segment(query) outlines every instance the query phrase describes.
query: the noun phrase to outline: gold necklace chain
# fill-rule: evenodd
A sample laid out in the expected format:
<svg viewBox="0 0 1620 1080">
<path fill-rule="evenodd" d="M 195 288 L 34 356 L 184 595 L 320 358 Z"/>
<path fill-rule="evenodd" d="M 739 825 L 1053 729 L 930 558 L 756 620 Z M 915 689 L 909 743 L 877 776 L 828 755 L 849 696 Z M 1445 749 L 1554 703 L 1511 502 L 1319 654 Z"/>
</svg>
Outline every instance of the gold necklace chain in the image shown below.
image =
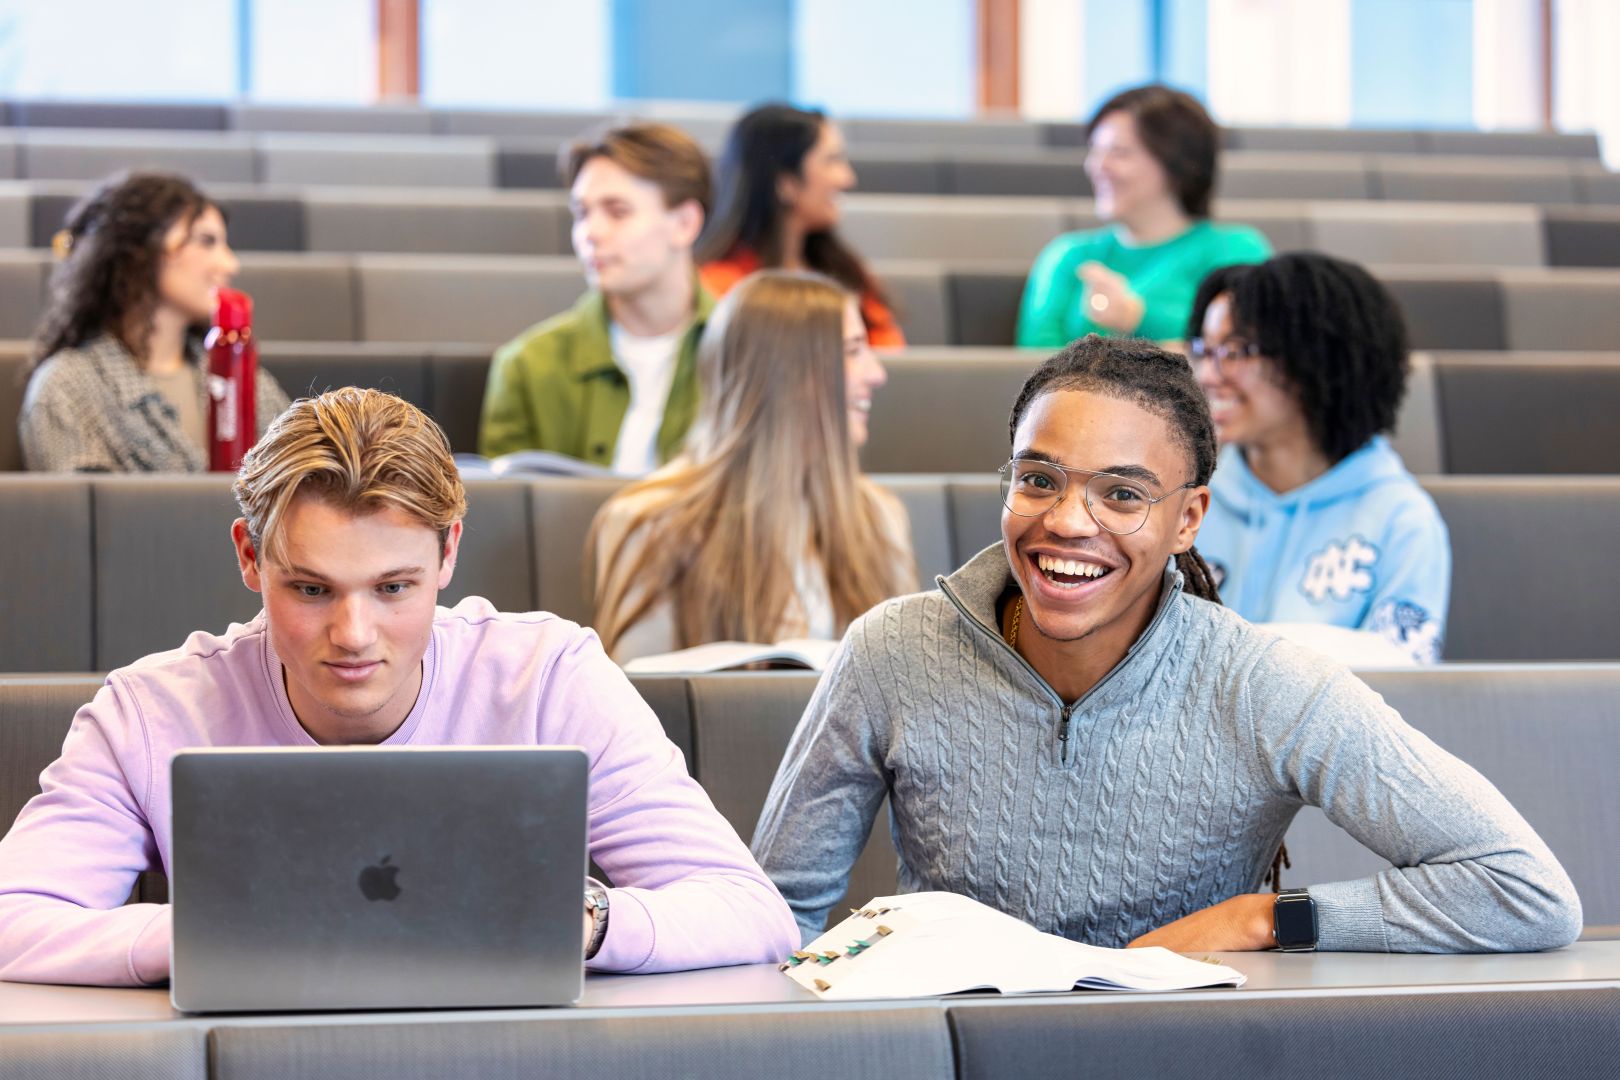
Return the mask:
<svg viewBox="0 0 1620 1080">
<path fill-rule="evenodd" d="M 1016 600 L 1010 630 L 1007 637 L 1008 646 L 1015 649 L 1019 631 L 1024 602 L 1024 598 L 1021 594 Z"/>
</svg>

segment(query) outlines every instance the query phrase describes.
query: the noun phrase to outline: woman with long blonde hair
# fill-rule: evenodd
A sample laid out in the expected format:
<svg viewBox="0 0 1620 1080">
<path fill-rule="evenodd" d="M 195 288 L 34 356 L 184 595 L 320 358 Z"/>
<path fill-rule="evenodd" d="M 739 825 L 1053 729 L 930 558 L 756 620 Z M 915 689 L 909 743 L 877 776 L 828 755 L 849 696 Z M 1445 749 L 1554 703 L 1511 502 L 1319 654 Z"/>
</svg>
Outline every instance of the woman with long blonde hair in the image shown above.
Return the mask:
<svg viewBox="0 0 1620 1080">
<path fill-rule="evenodd" d="M 915 589 L 916 575 L 906 514 L 900 502 L 861 474 L 855 453 L 866 438 L 872 392 L 887 378 L 869 345 L 855 297 L 829 279 L 802 272 L 762 271 L 741 281 L 713 312 L 698 350 L 701 405 L 683 453 L 663 469 L 617 494 L 597 514 L 589 543 L 596 585 L 596 628 L 609 652 L 619 661 L 723 640 L 770 643 L 793 638 L 837 638 L 852 620 L 882 600 Z"/>
</svg>

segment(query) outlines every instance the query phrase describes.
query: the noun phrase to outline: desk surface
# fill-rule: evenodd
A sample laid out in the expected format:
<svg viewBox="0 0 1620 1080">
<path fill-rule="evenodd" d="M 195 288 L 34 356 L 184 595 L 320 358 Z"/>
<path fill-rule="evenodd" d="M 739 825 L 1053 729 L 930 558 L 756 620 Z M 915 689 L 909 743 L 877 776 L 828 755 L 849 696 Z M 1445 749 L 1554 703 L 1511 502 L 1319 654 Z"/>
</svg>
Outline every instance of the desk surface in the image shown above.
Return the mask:
<svg viewBox="0 0 1620 1080">
<path fill-rule="evenodd" d="M 872 1003 L 821 1003 L 769 964 L 660 975 L 588 977 L 582 1004 L 575 1010 L 448 1010 L 422 1012 L 191 1016 L 172 1010 L 167 990 L 111 989 L 0 983 L 0 1032 L 58 1025 L 84 1026 L 249 1023 L 255 1024 L 373 1022 L 421 1022 L 482 1019 L 538 1019 L 595 1010 L 605 1014 L 648 1009 L 667 1012 L 745 1007 L 873 1008 Z M 1249 976 L 1244 988 L 1186 991 L 1173 994 L 1084 993 L 1003 998 L 997 995 L 949 998 L 951 1004 L 1048 1002 L 1059 996 L 1068 1001 L 1094 1003 L 1113 1001 L 1266 994 L 1350 994 L 1542 989 L 1581 986 L 1620 986 L 1620 941 L 1579 941 L 1567 949 L 1535 954 L 1420 956 L 1413 955 L 1236 953 L 1218 957 Z M 917 1004 L 914 999 L 889 1003 L 898 1006 Z"/>
</svg>

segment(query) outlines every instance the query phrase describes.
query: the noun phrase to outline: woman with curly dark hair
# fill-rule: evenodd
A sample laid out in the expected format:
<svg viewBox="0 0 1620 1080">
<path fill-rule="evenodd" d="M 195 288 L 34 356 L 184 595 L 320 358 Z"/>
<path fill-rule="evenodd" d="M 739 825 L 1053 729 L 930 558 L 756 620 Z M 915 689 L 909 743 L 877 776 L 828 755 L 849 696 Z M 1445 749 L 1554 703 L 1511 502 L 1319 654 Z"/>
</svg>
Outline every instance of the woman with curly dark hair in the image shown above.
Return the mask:
<svg viewBox="0 0 1620 1080">
<path fill-rule="evenodd" d="M 52 279 L 49 303 L 36 338 L 33 367 L 20 418 L 20 437 L 27 468 L 39 471 L 200 471 L 208 469 L 206 372 L 202 361 L 202 331 L 212 317 L 218 289 L 231 281 L 240 266 L 228 243 L 222 210 L 182 175 L 140 171 L 110 178 L 71 209 L 54 245 L 62 259 Z M 260 432 L 287 406 L 288 398 L 266 371 L 258 370 L 256 411 Z"/>
<path fill-rule="evenodd" d="M 1378 634 L 1419 664 L 1438 661 L 1447 611 L 1451 563 L 1448 531 L 1432 500 L 1409 473 L 1385 436 L 1393 429 L 1409 370 L 1407 336 L 1400 312 L 1391 295 L 1360 266 L 1316 253 L 1290 253 L 1253 265 L 1214 270 L 1200 285 L 1188 327 L 1193 361 L 1223 447 L 1199 541 L 1227 605 L 1254 622 L 1322 624 Z"/>
</svg>

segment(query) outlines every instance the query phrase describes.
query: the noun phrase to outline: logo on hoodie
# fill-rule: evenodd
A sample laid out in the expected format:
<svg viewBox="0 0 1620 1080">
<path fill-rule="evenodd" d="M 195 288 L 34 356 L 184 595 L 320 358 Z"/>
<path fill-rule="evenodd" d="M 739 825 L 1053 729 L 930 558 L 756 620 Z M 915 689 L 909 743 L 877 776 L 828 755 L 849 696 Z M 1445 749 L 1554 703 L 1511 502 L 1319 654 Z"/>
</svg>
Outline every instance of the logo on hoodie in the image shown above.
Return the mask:
<svg viewBox="0 0 1620 1080">
<path fill-rule="evenodd" d="M 1353 536 L 1342 543 L 1336 541 L 1328 544 L 1326 548 L 1310 557 L 1299 587 L 1302 593 L 1315 603 L 1322 603 L 1327 597 L 1337 601 L 1348 600 L 1353 593 L 1370 593 L 1374 586 L 1373 568 L 1379 556 L 1377 548 L 1358 536 Z"/>
</svg>

